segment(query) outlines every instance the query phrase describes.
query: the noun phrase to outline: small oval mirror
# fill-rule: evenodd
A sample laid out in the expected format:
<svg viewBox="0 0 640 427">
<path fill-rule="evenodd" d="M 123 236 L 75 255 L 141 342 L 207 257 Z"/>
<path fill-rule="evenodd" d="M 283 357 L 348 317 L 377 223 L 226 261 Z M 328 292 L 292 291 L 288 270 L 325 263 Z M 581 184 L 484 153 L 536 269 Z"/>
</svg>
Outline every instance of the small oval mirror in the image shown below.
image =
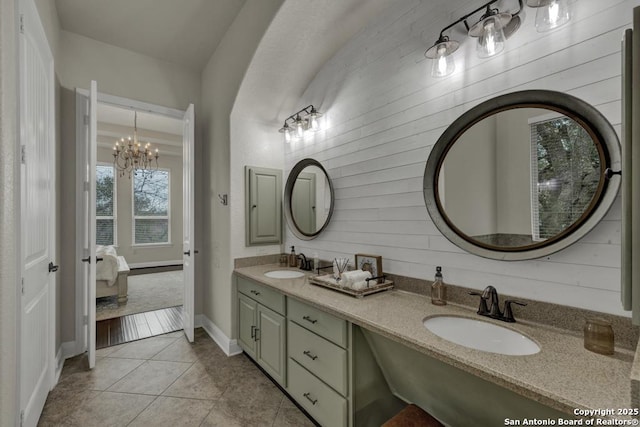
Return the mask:
<svg viewBox="0 0 640 427">
<path fill-rule="evenodd" d="M 331 181 L 326 171 L 319 162 L 313 159 L 303 159 L 294 166 L 289 175 L 285 188 L 285 216 L 290 228 L 296 237 L 305 240 L 311 240 L 318 236 L 327 226 L 333 213 L 334 199 L 334 193 Z"/>
<path fill-rule="evenodd" d="M 588 232 L 607 212 L 617 193 L 620 183 L 619 177 L 610 182 L 605 176 L 605 169 L 620 168 L 620 150 L 617 135 L 606 119 L 595 109 L 579 99 L 557 92 L 536 90 L 511 93 L 483 102 L 458 118 L 444 133 L 433 148 L 425 169 L 424 194 L 428 210 L 436 226 L 450 241 L 468 251 L 489 258 L 508 260 L 530 259 L 548 255 L 571 244 Z"/>
</svg>

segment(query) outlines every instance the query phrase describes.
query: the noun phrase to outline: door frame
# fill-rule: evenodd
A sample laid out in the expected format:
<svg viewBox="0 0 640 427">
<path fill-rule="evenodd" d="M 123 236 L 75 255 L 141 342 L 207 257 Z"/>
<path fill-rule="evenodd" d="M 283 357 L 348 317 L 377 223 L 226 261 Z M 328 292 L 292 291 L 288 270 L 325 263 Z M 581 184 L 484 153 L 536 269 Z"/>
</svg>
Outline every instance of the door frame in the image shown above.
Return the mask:
<svg viewBox="0 0 640 427">
<path fill-rule="evenodd" d="M 75 306 L 75 341 L 76 345 L 75 354 L 83 353 L 87 348 L 85 326 L 84 302 L 88 299 L 84 291 L 81 272 L 82 265 L 80 261 L 82 257 L 82 248 L 78 241 L 76 241 L 76 264 L 75 269 L 76 273 L 75 294 L 76 301 Z M 185 111 L 118 96 L 98 92 L 97 101 L 99 103 L 112 105 L 121 108 L 148 112 L 181 120 L 184 119 Z M 83 113 L 79 112 L 78 99 L 76 99 L 76 144 L 77 150 L 81 150 L 82 138 L 82 129 L 84 125 Z M 82 183 L 76 179 L 76 218 L 82 218 Z M 89 90 L 82 88 L 77 88 L 76 92 L 85 97 L 89 97 Z M 76 162 L 76 176 L 81 176 L 83 165 Z M 196 165 L 191 165 L 192 169 Z M 79 227 L 78 221 L 76 227 Z"/>
</svg>

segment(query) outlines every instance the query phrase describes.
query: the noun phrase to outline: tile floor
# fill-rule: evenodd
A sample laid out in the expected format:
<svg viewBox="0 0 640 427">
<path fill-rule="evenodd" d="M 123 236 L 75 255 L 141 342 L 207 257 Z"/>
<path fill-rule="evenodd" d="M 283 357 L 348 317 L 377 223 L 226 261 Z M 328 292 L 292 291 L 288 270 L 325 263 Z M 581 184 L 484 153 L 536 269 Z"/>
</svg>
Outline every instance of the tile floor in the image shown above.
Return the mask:
<svg viewBox="0 0 640 427">
<path fill-rule="evenodd" d="M 146 426 L 198 426 L 251 427 L 256 426 L 299 427 L 315 425 L 244 355 L 227 357 L 202 329 L 196 329 L 195 343 L 189 344 L 181 331 L 98 350 L 95 370 L 88 371 L 86 357 L 81 355 L 66 361 L 58 385 L 50 392 L 38 426 Z"/>
</svg>

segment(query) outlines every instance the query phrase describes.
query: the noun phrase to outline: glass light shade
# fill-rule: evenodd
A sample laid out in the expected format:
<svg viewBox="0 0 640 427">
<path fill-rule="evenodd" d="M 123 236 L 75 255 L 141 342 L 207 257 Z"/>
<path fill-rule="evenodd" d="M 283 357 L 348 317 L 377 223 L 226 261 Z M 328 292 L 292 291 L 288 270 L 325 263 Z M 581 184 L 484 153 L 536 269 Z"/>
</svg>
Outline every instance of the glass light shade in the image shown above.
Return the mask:
<svg viewBox="0 0 640 427">
<path fill-rule="evenodd" d="M 288 128 L 283 131 L 284 139 L 285 143 L 290 143 L 292 139 L 292 133 L 290 128 Z"/>
<path fill-rule="evenodd" d="M 283 134 L 285 144 L 286 143 L 290 143 L 292 139 L 292 128 L 290 128 L 286 122 L 285 122 L 284 126 L 280 129 L 279 128 L 279 132 Z"/>
<path fill-rule="evenodd" d="M 304 135 L 305 128 L 305 124 L 303 120 L 298 116 L 297 116 L 294 123 L 295 135 L 296 138 L 302 138 Z"/>
<path fill-rule="evenodd" d="M 451 54 L 447 54 L 447 50 L 445 44 L 439 44 L 436 49 L 436 57 L 432 60 L 432 64 L 431 75 L 434 77 L 443 77 L 449 75 L 453 73 L 455 69 L 455 62 Z"/>
<path fill-rule="evenodd" d="M 494 16 L 489 16 L 482 21 L 482 31 L 478 39 L 477 50 L 479 57 L 484 58 L 490 57 L 498 54 L 504 49 L 505 39 L 501 22 Z"/>
<path fill-rule="evenodd" d="M 319 118 L 323 115 L 319 113 L 314 109 L 310 114 L 307 120 L 308 120 L 308 127 L 310 131 L 316 132 L 320 130 L 321 128 L 321 124 Z"/>
<path fill-rule="evenodd" d="M 538 32 L 542 32 L 549 31 L 565 24 L 570 20 L 570 8 L 567 0 L 552 0 L 546 5 L 537 7 L 535 22 L 535 25 Z"/>
</svg>

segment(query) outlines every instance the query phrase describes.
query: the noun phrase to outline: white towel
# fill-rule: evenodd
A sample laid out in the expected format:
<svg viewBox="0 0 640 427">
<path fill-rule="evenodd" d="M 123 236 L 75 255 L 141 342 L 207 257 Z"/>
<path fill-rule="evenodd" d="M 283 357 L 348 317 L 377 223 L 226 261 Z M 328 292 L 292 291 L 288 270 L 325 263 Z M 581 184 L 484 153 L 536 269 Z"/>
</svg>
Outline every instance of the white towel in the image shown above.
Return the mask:
<svg viewBox="0 0 640 427">
<path fill-rule="evenodd" d="M 97 262 L 96 267 L 96 280 L 103 280 L 107 282 L 108 286 L 112 286 L 116 281 L 118 273 L 118 260 L 116 251 L 113 246 L 103 246 L 99 245 L 96 249 L 96 258 L 102 258 L 102 261 Z"/>
<path fill-rule="evenodd" d="M 356 283 L 360 286 L 366 287 L 366 279 L 373 277 L 369 271 L 357 270 L 345 272 L 342 275 L 341 285 L 357 289 L 354 287 Z M 364 283 L 364 286 L 362 284 L 360 283 Z"/>
<path fill-rule="evenodd" d="M 367 281 L 357 281 L 359 282 L 355 282 L 349 287 L 354 290 L 359 290 L 366 289 L 367 287 Z"/>
</svg>

